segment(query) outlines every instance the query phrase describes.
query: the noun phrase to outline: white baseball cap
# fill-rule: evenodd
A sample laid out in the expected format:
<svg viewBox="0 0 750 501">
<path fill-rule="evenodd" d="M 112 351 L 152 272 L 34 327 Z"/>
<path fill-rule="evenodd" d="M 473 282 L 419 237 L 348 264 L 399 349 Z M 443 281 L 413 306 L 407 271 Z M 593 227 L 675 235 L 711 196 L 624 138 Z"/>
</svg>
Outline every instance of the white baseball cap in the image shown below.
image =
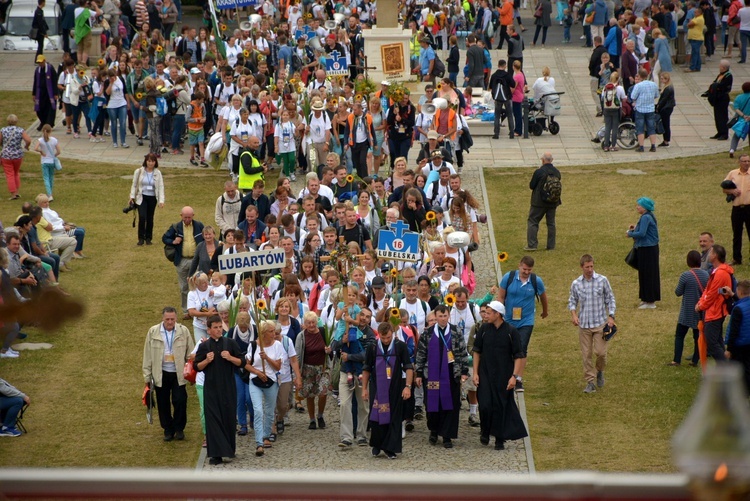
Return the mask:
<svg viewBox="0 0 750 501">
<path fill-rule="evenodd" d="M 504 318 L 506 313 L 505 306 L 499 301 L 494 300 L 496 301 L 492 301 L 486 306 L 489 308 L 497 312 L 503 316 Z"/>
</svg>

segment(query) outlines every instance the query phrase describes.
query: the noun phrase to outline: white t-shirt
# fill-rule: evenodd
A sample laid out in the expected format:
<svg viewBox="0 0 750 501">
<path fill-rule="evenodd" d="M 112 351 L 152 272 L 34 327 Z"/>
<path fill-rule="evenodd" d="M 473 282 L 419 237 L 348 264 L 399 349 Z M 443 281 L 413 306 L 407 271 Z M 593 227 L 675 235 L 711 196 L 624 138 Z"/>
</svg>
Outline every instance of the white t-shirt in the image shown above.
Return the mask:
<svg viewBox="0 0 750 501">
<path fill-rule="evenodd" d="M 231 97 L 238 92 L 235 84 L 226 85 L 222 82 L 216 86 L 217 93 L 215 97 L 219 100 L 217 101 L 227 103 L 224 105 L 216 105 L 215 112 L 217 116 L 227 118 L 224 116 L 225 108 L 233 108 L 231 105 Z M 239 110 L 236 111 L 239 113 Z"/>
<path fill-rule="evenodd" d="M 62 92 L 62 99 L 63 103 L 70 104 L 70 99 L 67 90 L 67 86 L 69 82 L 73 75 L 66 71 L 62 71 L 59 76 L 57 84 L 66 87 Z"/>
<path fill-rule="evenodd" d="M 56 147 L 58 143 L 57 139 L 51 136 L 48 143 L 44 141 L 43 137 L 40 137 L 38 141 L 41 147 L 41 156 L 42 154 L 41 163 L 44 164 L 53 164 L 56 156 Z"/>
<path fill-rule="evenodd" d="M 111 91 L 108 105 L 108 109 L 120 108 L 127 105 L 125 97 L 125 89 L 122 81 L 119 77 L 114 80 L 114 83 L 110 83 Z"/>
<path fill-rule="evenodd" d="M 236 120 L 233 120 L 230 124 L 231 127 L 230 132 L 230 137 L 238 136 L 242 140 L 250 137 L 253 133 L 253 126 L 250 122 L 244 123 L 240 120 L 238 124 Z M 238 154 L 241 145 L 236 141 L 233 138 L 230 145 L 230 154 L 234 155 Z"/>
<path fill-rule="evenodd" d="M 242 48 L 238 46 L 235 41 L 235 45 L 231 47 L 225 42 L 226 50 L 226 54 L 227 64 L 233 68 L 237 65 L 237 59 L 238 55 L 242 53 Z"/>
<path fill-rule="evenodd" d="M 415 303 L 411 305 L 405 298 L 400 301 L 399 309 L 405 309 L 409 315 L 409 324 L 416 326 L 419 332 L 423 331 L 425 327 L 426 316 L 431 310 L 429 304 L 421 300 L 417 299 Z"/>
<path fill-rule="evenodd" d="M 279 138 L 279 142 L 278 153 L 287 153 L 296 151 L 296 146 L 294 138 L 294 131 L 295 127 L 292 122 L 288 122 L 276 124 L 274 136 Z"/>
<path fill-rule="evenodd" d="M 451 284 L 456 283 L 460 285 L 460 279 L 454 275 L 451 276 L 449 280 L 443 280 L 442 276 L 440 275 L 436 277 L 440 284 L 440 290 L 442 295 L 444 296 L 448 294 L 448 289 Z"/>
<path fill-rule="evenodd" d="M 306 278 L 299 280 L 299 283 L 305 298 L 309 300 L 310 293 L 317 282 L 311 278 Z"/>
<path fill-rule="evenodd" d="M 319 190 L 318 194 L 326 198 L 330 201 L 332 206 L 334 203 L 334 196 L 333 192 L 331 188 L 325 185 L 321 184 Z M 298 199 L 302 199 L 309 194 L 309 190 L 305 186 L 299 193 Z M 325 228 L 325 226 L 322 227 Z"/>
<path fill-rule="evenodd" d="M 325 143 L 326 131 L 331 131 L 331 122 L 324 110 L 320 117 L 316 117 L 314 112 L 311 114 L 309 124 L 310 128 L 310 132 L 309 136 L 313 143 Z"/>
<path fill-rule="evenodd" d="M 281 353 L 282 357 L 282 363 L 279 375 L 279 383 L 284 383 L 292 381 L 290 358 L 297 356 L 294 345 L 294 342 L 284 334 L 284 338 L 281 342 L 277 341 L 282 347 Z"/>
<path fill-rule="evenodd" d="M 188 309 L 195 309 L 199 311 L 208 311 L 213 304 L 212 300 L 209 296 L 209 289 L 203 291 L 197 290 L 190 291 L 188 295 L 187 302 Z M 206 324 L 207 317 L 193 317 L 193 326 L 205 330 L 207 329 L 207 322 Z"/>
<path fill-rule="evenodd" d="M 279 341 L 275 341 L 271 346 L 263 348 L 268 358 L 274 360 L 283 360 L 283 357 L 286 352 Z M 254 357 L 252 357 L 252 344 L 249 344 L 246 359 L 251 362 L 252 366 L 258 370 L 263 370 L 263 363 L 260 354 L 260 345 L 256 346 Z M 274 381 L 277 381 L 278 374 L 271 365 L 270 363 L 265 363 L 265 374 Z M 251 373 L 251 379 L 258 376 Z"/>
<path fill-rule="evenodd" d="M 252 135 L 257 137 L 262 140 L 264 140 L 264 125 L 268 124 L 265 117 L 259 113 L 254 113 L 249 115 L 248 120 L 252 127 Z"/>
<path fill-rule="evenodd" d="M 480 315 L 477 306 L 467 302 L 467 306 L 464 310 L 460 310 L 456 307 L 452 308 L 450 313 L 449 322 L 457 327 L 458 332 L 462 334 L 466 343 L 468 343 L 468 339 L 471 329 L 476 323 L 474 317 L 475 316 L 478 321 L 480 319 Z M 472 314 L 471 309 L 475 312 L 473 317 Z"/>
</svg>

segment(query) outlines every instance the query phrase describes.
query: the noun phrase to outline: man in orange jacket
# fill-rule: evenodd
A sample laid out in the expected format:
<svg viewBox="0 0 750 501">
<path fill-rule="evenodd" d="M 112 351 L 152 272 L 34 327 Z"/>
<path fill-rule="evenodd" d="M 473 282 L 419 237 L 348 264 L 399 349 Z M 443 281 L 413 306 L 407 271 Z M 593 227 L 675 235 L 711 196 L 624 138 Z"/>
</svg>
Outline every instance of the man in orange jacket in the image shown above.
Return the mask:
<svg viewBox="0 0 750 501">
<path fill-rule="evenodd" d="M 705 289 L 695 308 L 697 312 L 704 311 L 704 336 L 707 347 L 707 354 L 712 357 L 718 362 L 726 361 L 723 336 L 723 323 L 728 311 L 724 295 L 732 296 L 732 282 L 733 268 L 726 264 L 726 250 L 722 245 L 714 244 L 709 251 L 708 258 L 712 265 L 713 269 Z"/>
</svg>

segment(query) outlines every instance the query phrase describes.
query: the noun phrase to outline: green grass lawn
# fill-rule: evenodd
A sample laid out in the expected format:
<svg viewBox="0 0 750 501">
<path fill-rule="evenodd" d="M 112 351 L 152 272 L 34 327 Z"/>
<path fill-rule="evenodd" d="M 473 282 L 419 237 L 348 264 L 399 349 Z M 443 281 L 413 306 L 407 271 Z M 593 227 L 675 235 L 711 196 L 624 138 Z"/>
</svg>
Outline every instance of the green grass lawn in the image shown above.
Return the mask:
<svg viewBox="0 0 750 501">
<path fill-rule="evenodd" d="M 699 232 L 711 231 L 717 242 L 731 248 L 730 208 L 718 186 L 728 171 L 737 165 L 723 155 L 637 164 L 563 168 L 563 204 L 557 211 L 557 250 L 534 252 L 535 270 L 548 286 L 550 317 L 537 319 L 529 350 L 525 379 L 525 396 L 537 470 L 576 469 L 639 472 L 673 472 L 669 440 L 691 404 L 700 381 L 700 370 L 686 366 L 676 368 L 664 366 L 672 359 L 674 334 L 680 301 L 673 293 L 680 273 L 686 269 L 686 252 L 696 248 Z M 571 324 L 567 304 L 571 281 L 580 275 L 579 257 L 586 252 L 594 255 L 596 271 L 609 277 L 616 297 L 619 332 L 609 345 L 606 388 L 592 395 L 585 395 L 577 331 Z M 490 199 L 498 250 L 511 253 L 504 272 L 515 266 L 524 252 L 531 169 L 487 169 L 485 175 Z M 661 301 L 656 310 L 639 310 L 637 274 L 622 261 L 633 242 L 624 235 L 628 225 L 636 222 L 635 200 L 646 195 L 656 200 L 656 215 L 660 230 Z M 647 175 L 627 176 L 616 173 L 617 168 L 641 168 Z M 539 236 L 540 248 L 546 244 L 546 227 L 542 225 Z M 745 267 L 737 268 L 738 279 L 747 275 Z M 687 344 L 685 354 L 692 354 L 692 343 Z"/>
</svg>

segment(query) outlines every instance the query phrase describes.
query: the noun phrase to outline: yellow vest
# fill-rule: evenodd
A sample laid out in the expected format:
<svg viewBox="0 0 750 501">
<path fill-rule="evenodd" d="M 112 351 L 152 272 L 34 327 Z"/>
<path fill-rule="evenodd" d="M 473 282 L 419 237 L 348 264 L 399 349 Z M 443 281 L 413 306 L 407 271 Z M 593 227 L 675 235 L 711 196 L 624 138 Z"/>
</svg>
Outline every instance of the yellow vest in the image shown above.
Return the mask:
<svg viewBox="0 0 750 501">
<path fill-rule="evenodd" d="M 255 180 L 264 179 L 264 174 L 262 171 L 256 174 L 246 174 L 242 166 L 242 160 L 246 155 L 250 156 L 252 168 L 257 168 L 261 166 L 260 161 L 247 150 L 240 155 L 239 179 L 238 186 L 239 190 L 252 190 Z"/>
</svg>

